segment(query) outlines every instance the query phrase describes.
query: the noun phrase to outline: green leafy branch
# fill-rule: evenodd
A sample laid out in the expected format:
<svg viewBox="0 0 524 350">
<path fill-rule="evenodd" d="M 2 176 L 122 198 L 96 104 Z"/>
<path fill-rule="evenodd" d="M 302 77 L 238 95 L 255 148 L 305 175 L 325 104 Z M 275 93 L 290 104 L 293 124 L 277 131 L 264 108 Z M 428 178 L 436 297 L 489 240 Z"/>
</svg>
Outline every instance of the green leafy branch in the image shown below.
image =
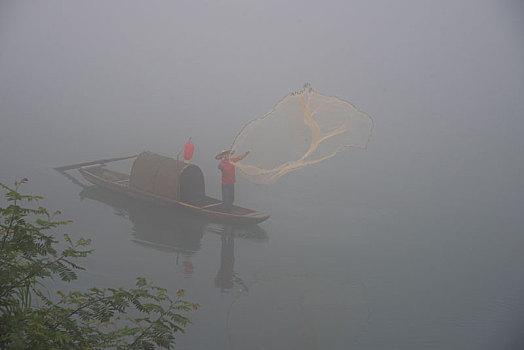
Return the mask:
<svg viewBox="0 0 524 350">
<path fill-rule="evenodd" d="M 59 291 L 57 299 L 50 296 L 42 281 L 48 278 L 56 278 L 68 282 L 78 279 L 75 270 L 84 270 L 75 260 L 86 257 L 94 251 L 88 248 L 91 241 L 83 238 L 73 241 L 68 234 L 64 234 L 65 248 L 58 251 L 55 247 L 58 242 L 49 231 L 72 221 L 55 221 L 55 217 L 61 214 L 59 210 L 51 214 L 43 207 L 33 208 L 22 207 L 18 203 L 42 200 L 44 197 L 19 194 L 19 187 L 29 180 L 23 179 L 12 188 L 0 183 L 0 187 L 6 192 L 5 197 L 10 204 L 5 208 L 0 208 L 0 286 L 0 349 L 36 348 L 67 349 L 101 349 L 105 348 L 136 349 L 173 348 L 177 331 L 183 334 L 190 321 L 184 314 L 197 309 L 200 305 L 183 300 L 184 291 L 180 290 L 173 296 L 164 288 L 148 283 L 145 278 L 137 278 L 136 287 L 131 289 L 117 288 L 91 288 L 84 292 L 74 291 L 66 293 Z"/>
</svg>

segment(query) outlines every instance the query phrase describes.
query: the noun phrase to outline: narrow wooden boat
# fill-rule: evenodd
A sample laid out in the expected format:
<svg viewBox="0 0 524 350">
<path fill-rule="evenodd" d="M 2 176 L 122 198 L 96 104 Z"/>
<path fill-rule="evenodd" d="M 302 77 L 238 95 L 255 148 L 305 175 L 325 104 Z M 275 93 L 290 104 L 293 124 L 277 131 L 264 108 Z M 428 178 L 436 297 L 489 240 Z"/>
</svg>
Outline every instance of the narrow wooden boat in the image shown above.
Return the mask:
<svg viewBox="0 0 524 350">
<path fill-rule="evenodd" d="M 143 152 L 135 159 L 130 175 L 107 169 L 104 163 L 94 163 L 80 167 L 79 171 L 85 179 L 94 184 L 133 198 L 165 206 L 172 206 L 181 208 L 191 213 L 205 217 L 211 220 L 233 224 L 246 225 L 259 223 L 267 219 L 269 215 L 235 205 L 228 213 L 221 211 L 221 201 L 206 195 L 203 173 L 198 166 L 149 152 Z"/>
</svg>

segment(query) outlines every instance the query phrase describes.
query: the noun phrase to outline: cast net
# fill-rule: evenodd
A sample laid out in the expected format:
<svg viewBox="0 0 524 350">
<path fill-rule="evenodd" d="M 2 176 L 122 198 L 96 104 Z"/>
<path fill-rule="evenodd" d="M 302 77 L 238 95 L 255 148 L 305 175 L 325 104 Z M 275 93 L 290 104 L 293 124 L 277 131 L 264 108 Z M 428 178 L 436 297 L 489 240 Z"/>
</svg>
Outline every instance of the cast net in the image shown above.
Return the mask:
<svg viewBox="0 0 524 350">
<path fill-rule="evenodd" d="M 236 168 L 250 181 L 261 184 L 271 184 L 289 172 L 322 162 L 334 156 L 343 149 L 352 147 L 365 148 L 369 139 L 373 125 L 371 118 L 348 103 L 336 97 L 323 95 L 306 84 L 302 91 L 288 95 L 282 100 L 268 113 L 262 117 L 252 121 L 245 126 L 237 136 L 232 147 L 238 155 L 247 150 L 251 150 L 250 155 L 236 164 Z"/>
</svg>

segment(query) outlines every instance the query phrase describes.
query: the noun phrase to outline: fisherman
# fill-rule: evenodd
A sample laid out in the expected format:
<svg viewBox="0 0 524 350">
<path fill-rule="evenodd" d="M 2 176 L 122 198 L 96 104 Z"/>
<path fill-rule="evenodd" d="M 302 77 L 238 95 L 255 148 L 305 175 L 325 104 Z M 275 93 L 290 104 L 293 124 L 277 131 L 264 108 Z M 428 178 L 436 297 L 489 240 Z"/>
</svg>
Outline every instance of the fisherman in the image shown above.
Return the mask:
<svg viewBox="0 0 524 350">
<path fill-rule="evenodd" d="M 221 181 L 222 185 L 222 211 L 227 213 L 230 212 L 234 199 L 234 185 L 236 181 L 235 176 L 235 163 L 245 158 L 250 152 L 250 150 L 241 155 L 234 158 L 229 158 L 234 152 L 234 150 L 224 150 L 214 158 L 221 161 L 218 166 L 222 173 L 222 177 Z"/>
</svg>

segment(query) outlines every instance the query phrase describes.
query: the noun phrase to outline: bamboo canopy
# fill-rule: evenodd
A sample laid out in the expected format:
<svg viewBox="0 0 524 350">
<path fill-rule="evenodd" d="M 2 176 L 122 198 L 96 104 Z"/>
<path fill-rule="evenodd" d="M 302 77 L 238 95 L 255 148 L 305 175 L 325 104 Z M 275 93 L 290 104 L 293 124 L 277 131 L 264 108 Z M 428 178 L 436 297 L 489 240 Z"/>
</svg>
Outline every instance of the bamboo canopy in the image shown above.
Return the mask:
<svg viewBox="0 0 524 350">
<path fill-rule="evenodd" d="M 184 162 L 150 152 L 143 152 L 138 156 L 133 165 L 130 178 L 130 186 L 143 191 L 170 198 L 190 203 L 195 202 L 205 196 L 205 187 L 203 174 L 201 170 L 198 166 L 191 164 L 185 164 Z"/>
</svg>

